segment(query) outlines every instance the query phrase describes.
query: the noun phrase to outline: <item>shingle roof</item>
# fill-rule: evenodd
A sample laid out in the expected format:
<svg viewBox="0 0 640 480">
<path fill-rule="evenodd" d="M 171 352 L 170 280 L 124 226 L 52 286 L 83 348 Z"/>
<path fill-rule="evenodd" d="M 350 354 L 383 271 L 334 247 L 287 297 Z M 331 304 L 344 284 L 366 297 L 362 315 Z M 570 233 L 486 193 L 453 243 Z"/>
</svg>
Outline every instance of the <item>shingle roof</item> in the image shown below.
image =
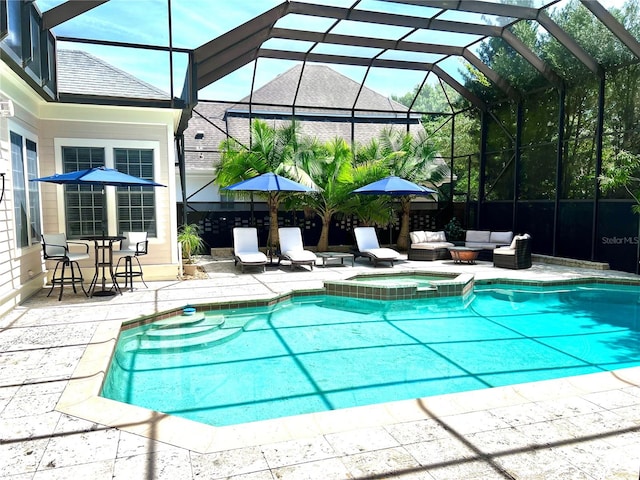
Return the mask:
<svg viewBox="0 0 640 480">
<path fill-rule="evenodd" d="M 339 136 L 351 143 L 353 125 L 355 142 L 364 144 L 377 137 L 383 129 L 394 123 L 404 130 L 408 121 L 412 132 L 423 127 L 418 123 L 419 115 L 411 114 L 407 119 L 408 108 L 365 87 L 326 66 L 318 65 L 307 65 L 304 70 L 296 100 L 295 116 L 299 121 L 302 133 L 314 137 L 323 143 Z M 219 145 L 226 137 L 225 132 L 245 145 L 249 144 L 249 96 L 235 104 L 201 101 L 196 106 L 185 133 L 185 167 L 188 172 L 209 171 L 220 161 Z M 264 119 L 274 127 L 289 123 L 292 115 L 292 105 L 302 66 L 296 66 L 255 91 L 252 96 L 251 117 Z M 360 94 L 355 108 L 368 110 L 354 113 L 356 118 L 352 125 L 351 110 L 360 90 Z"/>
<path fill-rule="evenodd" d="M 169 94 L 123 71 L 84 51 L 59 49 L 57 53 L 58 71 L 58 89 L 60 93 L 114 97 L 169 100 Z"/>
<path fill-rule="evenodd" d="M 287 106 L 294 105 L 309 107 L 326 107 L 346 109 L 343 113 L 350 113 L 351 108 L 392 112 L 407 112 L 407 107 L 392 100 L 370 89 L 324 65 L 306 65 L 303 70 L 302 65 L 297 65 L 255 91 L 253 95 L 243 98 L 240 102 L 247 102 L 251 101 L 255 104 L 274 104 Z M 233 106 L 233 109 L 249 110 L 247 105 Z M 301 109 L 301 111 L 315 111 L 311 109 Z M 298 90 L 298 81 L 300 85 Z"/>
</svg>

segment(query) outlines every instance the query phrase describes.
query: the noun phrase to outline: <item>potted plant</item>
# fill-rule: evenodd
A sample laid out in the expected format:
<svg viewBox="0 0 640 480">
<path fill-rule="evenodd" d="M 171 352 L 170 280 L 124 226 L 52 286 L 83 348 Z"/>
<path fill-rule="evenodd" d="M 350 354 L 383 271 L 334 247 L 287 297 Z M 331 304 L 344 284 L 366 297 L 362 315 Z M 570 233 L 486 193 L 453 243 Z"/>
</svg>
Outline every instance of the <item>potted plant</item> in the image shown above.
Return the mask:
<svg viewBox="0 0 640 480">
<path fill-rule="evenodd" d="M 446 235 L 447 240 L 454 243 L 459 242 L 463 242 L 465 237 L 465 231 L 456 217 L 452 217 L 450 221 L 444 226 L 444 230 Z"/>
<path fill-rule="evenodd" d="M 199 224 L 186 224 L 181 226 L 177 238 L 182 246 L 182 250 L 183 270 L 185 274 L 194 275 L 197 269 L 195 264 L 194 255 L 196 255 L 202 251 L 205 245 L 203 240 L 200 235 L 201 230 Z"/>
</svg>

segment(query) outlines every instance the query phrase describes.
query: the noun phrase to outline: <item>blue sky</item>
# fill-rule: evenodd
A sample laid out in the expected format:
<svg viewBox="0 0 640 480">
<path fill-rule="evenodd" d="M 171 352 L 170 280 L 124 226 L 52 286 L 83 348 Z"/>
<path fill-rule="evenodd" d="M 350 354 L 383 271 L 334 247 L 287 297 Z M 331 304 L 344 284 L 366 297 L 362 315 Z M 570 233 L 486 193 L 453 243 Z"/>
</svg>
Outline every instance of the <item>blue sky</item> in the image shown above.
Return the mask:
<svg viewBox="0 0 640 480">
<path fill-rule="evenodd" d="M 113 0 L 54 28 L 55 35 L 168 46 L 168 28 L 166 0 Z M 240 1 L 218 0 L 172 0 L 173 24 L 173 47 L 195 48 L 242 24 L 280 4 L 284 0 L 248 0 Z M 60 42 L 60 48 L 85 50 L 163 90 L 169 91 L 169 61 L 166 53 Z M 372 68 L 367 77 L 366 86 L 386 96 L 405 94 L 423 81 L 425 73 Z M 200 99 L 225 100 L 238 100 L 250 93 L 253 68 L 253 62 L 200 92 Z M 295 66 L 295 62 L 259 59 L 256 74 L 256 89 L 278 75 Z M 314 30 L 326 28 L 326 20 L 298 16 L 284 19 L 277 26 Z M 174 93 L 178 94 L 185 79 L 186 55 L 174 54 Z M 412 13 L 414 7 L 382 2 L 378 0 L 363 0 L 367 9 Z M 366 69 L 361 67 L 330 65 L 336 70 L 359 82 L 363 80 Z M 375 29 L 375 36 L 397 38 L 398 31 L 378 25 Z M 37 0 L 38 6 L 43 12 L 61 4 L 64 0 Z M 346 7 L 352 4 L 352 0 L 317 0 L 313 3 Z M 344 22 L 335 33 L 350 34 L 368 34 L 361 29 L 356 32 L 348 22 Z M 276 40 L 265 46 L 279 48 Z M 333 53 L 330 47 L 325 47 L 324 53 Z M 425 54 L 423 61 L 434 61 Z M 356 55 L 369 55 L 364 50 Z M 460 42 L 467 43 L 469 39 L 463 38 Z"/>
<path fill-rule="evenodd" d="M 165 46 L 169 45 L 167 0 L 111 0 L 104 4 L 54 28 L 55 35 Z M 283 2 L 283 0 L 172 0 L 173 26 L 173 46 L 179 48 L 195 48 L 246 22 Z M 170 92 L 169 57 L 167 53 L 61 42 L 58 47 L 85 50 L 153 85 Z M 423 81 L 425 73 L 384 69 L 372 69 L 366 78 L 366 86 L 386 96 L 402 95 Z M 254 67 L 253 62 L 199 92 L 200 99 L 219 100 L 238 100 L 250 94 Z M 343 21 L 332 33 L 360 35 L 382 38 L 399 38 L 402 33 L 400 27 L 371 26 L 369 32 L 361 26 L 356 30 L 354 22 Z M 258 59 L 255 89 L 296 65 L 296 63 L 269 59 Z M 376 0 L 362 0 L 357 8 L 413 15 L 436 14 L 440 9 L 421 9 L 419 14 L 415 7 Z M 326 19 L 289 15 L 277 23 L 278 27 L 324 31 L 328 25 Z M 462 46 L 472 43 L 477 37 L 436 32 L 422 32 L 419 36 L 411 37 L 412 41 L 440 43 L 445 35 L 449 43 Z M 174 94 L 179 95 L 185 78 L 186 55 L 175 53 L 174 58 Z M 361 83 L 367 70 L 363 67 L 330 65 L 334 69 Z M 376 53 L 361 49 L 349 49 L 324 45 L 319 51 L 323 53 L 343 53 L 368 57 Z M 455 78 L 460 78 L 461 61 L 457 58 L 449 58 L 441 66 Z M 387 58 L 432 62 L 441 58 L 432 55 L 407 53 L 405 58 L 391 57 Z M 478 17 L 470 19 L 471 14 L 447 11 L 445 19 L 463 21 L 478 21 Z M 37 0 L 36 4 L 43 12 L 61 4 L 65 0 Z M 319 4 L 347 7 L 352 6 L 353 0 L 314 0 Z M 265 43 L 266 48 L 282 48 L 277 39 Z M 289 41 L 286 46 L 304 51 L 309 46 L 302 43 L 295 46 Z M 607 8 L 624 0 L 602 0 Z M 437 81 L 432 74 L 428 81 Z M 538 3 L 544 0 L 527 0 Z"/>
</svg>

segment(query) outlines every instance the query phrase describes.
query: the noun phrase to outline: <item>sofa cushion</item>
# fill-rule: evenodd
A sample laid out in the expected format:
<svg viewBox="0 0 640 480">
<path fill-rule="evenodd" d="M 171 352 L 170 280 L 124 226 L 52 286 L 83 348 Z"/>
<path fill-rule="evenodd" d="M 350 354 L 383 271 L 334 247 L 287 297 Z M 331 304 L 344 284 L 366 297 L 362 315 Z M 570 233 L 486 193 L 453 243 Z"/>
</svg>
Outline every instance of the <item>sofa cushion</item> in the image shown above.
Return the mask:
<svg viewBox="0 0 640 480">
<path fill-rule="evenodd" d="M 446 237 L 444 231 L 426 231 L 422 233 L 424 233 L 426 238 L 424 241 L 429 242 L 446 242 Z"/>
<path fill-rule="evenodd" d="M 515 255 L 515 248 L 505 247 L 494 248 L 493 253 L 495 255 Z"/>
<path fill-rule="evenodd" d="M 497 244 L 509 245 L 512 241 L 513 233 L 512 231 L 506 231 L 504 232 L 490 232 L 490 238 L 489 242 Z"/>
<path fill-rule="evenodd" d="M 454 244 L 449 242 L 424 242 L 420 243 L 411 244 L 411 248 L 414 249 L 429 250 L 444 249 L 455 246 Z"/>
<path fill-rule="evenodd" d="M 497 245 L 493 243 L 473 242 L 465 242 L 465 247 L 473 248 L 477 248 L 489 250 L 493 250 Z"/>
<path fill-rule="evenodd" d="M 482 243 L 489 243 L 490 241 L 491 231 L 485 231 L 467 230 L 465 240 L 465 242 Z"/>
<path fill-rule="evenodd" d="M 419 233 L 414 231 L 414 232 L 409 232 L 410 240 L 412 244 L 419 243 L 418 234 Z"/>
</svg>

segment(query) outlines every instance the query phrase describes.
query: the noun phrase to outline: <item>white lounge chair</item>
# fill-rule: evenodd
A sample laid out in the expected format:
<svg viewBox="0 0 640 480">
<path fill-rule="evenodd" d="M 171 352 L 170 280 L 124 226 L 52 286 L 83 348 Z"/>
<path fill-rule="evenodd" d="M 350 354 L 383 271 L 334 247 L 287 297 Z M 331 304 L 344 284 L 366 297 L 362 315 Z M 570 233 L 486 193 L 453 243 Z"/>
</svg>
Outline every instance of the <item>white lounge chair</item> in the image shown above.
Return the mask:
<svg viewBox="0 0 640 480">
<path fill-rule="evenodd" d="M 393 262 L 399 258 L 399 253 L 391 248 L 380 248 L 375 229 L 372 227 L 355 227 L 354 232 L 358 250 L 353 253 L 357 256 L 362 256 L 367 257 L 374 262 L 374 266 L 377 266 L 378 262 L 390 262 L 393 268 Z"/>
<path fill-rule="evenodd" d="M 284 227 L 278 229 L 280 245 L 280 252 L 278 263 L 282 260 L 288 260 L 291 264 L 292 270 L 295 265 L 309 265 L 312 270 L 317 260 L 317 256 L 312 251 L 304 249 L 301 231 L 299 227 Z"/>
<path fill-rule="evenodd" d="M 235 265 L 240 263 L 243 274 L 245 266 L 262 266 L 264 272 L 268 260 L 267 256 L 259 251 L 257 229 L 253 227 L 237 227 L 233 229 L 234 249 L 234 257 Z"/>
</svg>

